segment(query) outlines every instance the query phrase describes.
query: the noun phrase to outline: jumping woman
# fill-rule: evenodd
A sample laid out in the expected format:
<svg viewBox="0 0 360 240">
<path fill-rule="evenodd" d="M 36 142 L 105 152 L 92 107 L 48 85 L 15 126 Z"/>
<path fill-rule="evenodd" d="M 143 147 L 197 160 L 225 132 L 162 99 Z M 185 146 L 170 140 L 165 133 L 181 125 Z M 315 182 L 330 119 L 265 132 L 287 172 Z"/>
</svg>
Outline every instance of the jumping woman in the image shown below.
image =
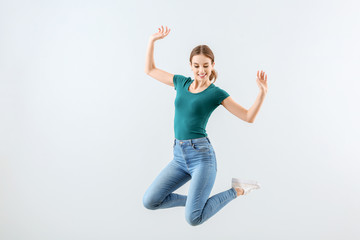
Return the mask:
<svg viewBox="0 0 360 240">
<path fill-rule="evenodd" d="M 166 31 L 162 25 L 158 32 L 152 35 L 149 40 L 146 59 L 145 73 L 155 79 L 176 89 L 174 128 L 175 136 L 173 146 L 173 160 L 169 162 L 155 179 L 146 191 L 143 197 L 143 205 L 148 209 L 154 210 L 181 206 L 185 206 L 185 217 L 187 222 L 193 226 L 199 225 L 205 222 L 231 201 L 241 195 L 245 195 L 255 189 L 259 189 L 260 185 L 256 181 L 233 178 L 230 189 L 209 197 L 214 184 L 217 171 L 217 162 L 214 149 L 205 129 L 211 113 L 221 104 L 232 114 L 249 123 L 253 123 L 267 93 L 267 75 L 262 71 L 257 73 L 256 81 L 260 89 L 257 99 L 251 108 L 247 110 L 234 101 L 226 91 L 213 84 L 218 76 L 214 68 L 214 54 L 207 45 L 200 45 L 194 48 L 190 55 L 190 66 L 194 74 L 194 78 L 171 74 L 156 67 L 153 58 L 154 42 L 167 36 L 171 30 L 166 27 Z M 188 195 L 177 194 L 173 192 L 190 180 L 191 179 Z"/>
</svg>

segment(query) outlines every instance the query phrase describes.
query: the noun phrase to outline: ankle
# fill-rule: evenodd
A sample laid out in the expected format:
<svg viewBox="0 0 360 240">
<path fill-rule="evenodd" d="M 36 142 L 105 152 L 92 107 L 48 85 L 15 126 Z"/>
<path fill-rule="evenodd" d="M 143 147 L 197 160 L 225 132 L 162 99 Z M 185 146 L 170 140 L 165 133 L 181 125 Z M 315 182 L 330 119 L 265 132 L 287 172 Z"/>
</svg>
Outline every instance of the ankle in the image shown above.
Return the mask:
<svg viewBox="0 0 360 240">
<path fill-rule="evenodd" d="M 243 189 L 239 187 L 235 187 L 236 193 L 237 191 L 237 196 L 239 196 L 244 194 L 244 189 Z"/>
</svg>

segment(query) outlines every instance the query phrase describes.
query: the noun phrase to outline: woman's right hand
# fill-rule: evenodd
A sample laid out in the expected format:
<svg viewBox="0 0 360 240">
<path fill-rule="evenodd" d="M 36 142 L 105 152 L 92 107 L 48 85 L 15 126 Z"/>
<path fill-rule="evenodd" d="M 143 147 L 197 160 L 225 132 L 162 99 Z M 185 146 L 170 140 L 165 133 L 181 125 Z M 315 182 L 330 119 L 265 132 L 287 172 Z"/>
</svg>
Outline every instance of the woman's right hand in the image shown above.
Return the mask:
<svg viewBox="0 0 360 240">
<path fill-rule="evenodd" d="M 160 30 L 158 32 L 153 34 L 154 35 L 151 35 L 150 39 L 154 41 L 159 40 L 157 39 L 162 39 L 168 35 L 170 31 L 170 27 L 169 30 L 166 25 L 166 30 L 164 33 L 164 29 L 162 25 L 161 28 L 157 28 Z"/>
</svg>

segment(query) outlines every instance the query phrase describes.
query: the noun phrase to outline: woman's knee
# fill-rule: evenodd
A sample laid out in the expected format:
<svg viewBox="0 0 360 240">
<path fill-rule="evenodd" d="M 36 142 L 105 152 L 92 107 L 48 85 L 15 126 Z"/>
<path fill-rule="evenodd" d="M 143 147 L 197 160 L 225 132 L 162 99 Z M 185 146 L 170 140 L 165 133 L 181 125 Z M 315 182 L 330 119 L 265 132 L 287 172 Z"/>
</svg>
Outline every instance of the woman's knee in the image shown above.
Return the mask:
<svg viewBox="0 0 360 240">
<path fill-rule="evenodd" d="M 143 206 L 148 209 L 153 210 L 157 209 L 160 204 L 156 201 L 150 196 L 148 195 L 150 194 L 145 193 L 143 196 L 142 203 L 143 201 Z"/>
<path fill-rule="evenodd" d="M 186 214 L 185 217 L 186 221 L 192 226 L 196 226 L 201 224 L 202 223 L 201 220 L 201 216 L 198 216 L 194 214 Z"/>
</svg>

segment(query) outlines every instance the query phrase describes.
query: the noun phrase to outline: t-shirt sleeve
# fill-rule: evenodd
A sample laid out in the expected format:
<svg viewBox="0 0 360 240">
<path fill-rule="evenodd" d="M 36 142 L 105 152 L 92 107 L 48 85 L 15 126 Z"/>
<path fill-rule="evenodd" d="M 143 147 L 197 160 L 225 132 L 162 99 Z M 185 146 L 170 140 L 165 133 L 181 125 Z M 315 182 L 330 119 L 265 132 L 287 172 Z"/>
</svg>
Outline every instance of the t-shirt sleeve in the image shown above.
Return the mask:
<svg viewBox="0 0 360 240">
<path fill-rule="evenodd" d="M 222 101 L 226 98 L 230 96 L 230 94 L 224 90 L 220 88 L 218 88 L 218 91 L 216 93 L 216 101 L 218 105 L 220 105 Z"/>
<path fill-rule="evenodd" d="M 176 91 L 177 89 L 178 88 L 185 85 L 185 83 L 187 79 L 188 78 L 182 75 L 175 74 L 173 78 L 174 88 Z"/>
</svg>

